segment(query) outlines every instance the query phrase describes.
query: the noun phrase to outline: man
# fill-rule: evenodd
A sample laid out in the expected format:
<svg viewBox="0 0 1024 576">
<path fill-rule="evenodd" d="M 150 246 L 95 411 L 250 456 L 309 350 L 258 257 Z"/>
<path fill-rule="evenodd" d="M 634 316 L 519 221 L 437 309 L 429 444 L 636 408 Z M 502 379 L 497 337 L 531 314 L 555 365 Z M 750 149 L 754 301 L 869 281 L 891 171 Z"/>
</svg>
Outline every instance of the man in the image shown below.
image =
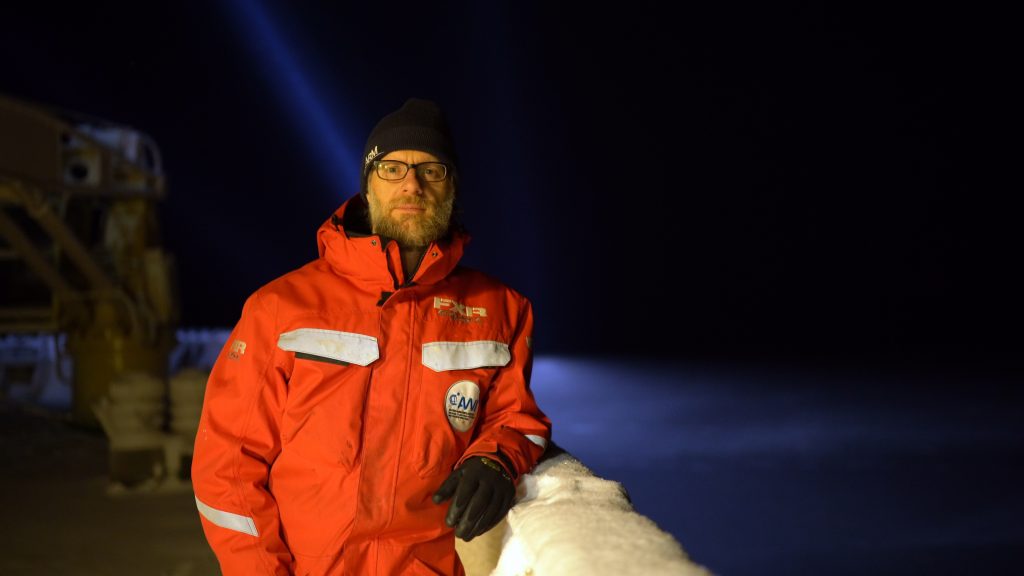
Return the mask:
<svg viewBox="0 0 1024 576">
<path fill-rule="evenodd" d="M 533 321 L 530 301 L 488 275 L 457 265 L 469 236 L 451 219 L 457 191 L 457 164 L 450 132 L 436 104 L 412 98 L 377 124 L 366 143 L 361 193 L 346 201 L 317 231 L 319 258 L 265 285 L 250 296 L 210 375 L 194 454 L 192 477 L 203 529 L 226 575 L 318 575 L 465 574 L 454 548 L 454 535 L 468 541 L 500 522 L 512 504 L 519 477 L 533 469 L 550 440 L 551 422 L 538 407 L 529 386 Z"/>
</svg>

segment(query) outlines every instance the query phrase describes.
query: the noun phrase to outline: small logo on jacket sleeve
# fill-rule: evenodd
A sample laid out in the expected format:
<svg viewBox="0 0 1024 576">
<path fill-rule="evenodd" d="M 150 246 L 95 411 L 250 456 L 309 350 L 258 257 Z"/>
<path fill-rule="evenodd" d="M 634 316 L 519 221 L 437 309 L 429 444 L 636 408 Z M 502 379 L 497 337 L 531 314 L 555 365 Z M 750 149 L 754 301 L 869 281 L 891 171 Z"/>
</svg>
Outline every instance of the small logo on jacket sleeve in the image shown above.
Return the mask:
<svg viewBox="0 0 1024 576">
<path fill-rule="evenodd" d="M 232 344 L 231 348 L 228 354 L 228 359 L 233 360 L 239 360 L 244 354 L 246 346 L 245 342 L 241 340 L 235 340 Z"/>
</svg>

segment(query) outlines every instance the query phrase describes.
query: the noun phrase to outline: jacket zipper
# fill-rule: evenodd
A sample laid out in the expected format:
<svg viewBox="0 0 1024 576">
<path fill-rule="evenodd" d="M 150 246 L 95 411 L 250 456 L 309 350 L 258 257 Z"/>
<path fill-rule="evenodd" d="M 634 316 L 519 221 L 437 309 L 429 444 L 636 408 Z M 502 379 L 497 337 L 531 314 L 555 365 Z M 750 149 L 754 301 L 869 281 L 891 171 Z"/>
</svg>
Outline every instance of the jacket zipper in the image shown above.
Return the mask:
<svg viewBox="0 0 1024 576">
<path fill-rule="evenodd" d="M 423 262 L 426 254 L 430 247 L 428 246 L 421 254 L 417 264 L 408 276 L 404 284 L 399 284 L 396 273 L 388 265 L 388 269 L 393 281 L 394 291 L 382 291 L 381 296 L 376 305 L 381 308 L 391 296 L 400 289 L 415 285 L 415 283 L 412 279 L 418 271 Z M 393 239 L 388 244 L 395 242 Z"/>
</svg>

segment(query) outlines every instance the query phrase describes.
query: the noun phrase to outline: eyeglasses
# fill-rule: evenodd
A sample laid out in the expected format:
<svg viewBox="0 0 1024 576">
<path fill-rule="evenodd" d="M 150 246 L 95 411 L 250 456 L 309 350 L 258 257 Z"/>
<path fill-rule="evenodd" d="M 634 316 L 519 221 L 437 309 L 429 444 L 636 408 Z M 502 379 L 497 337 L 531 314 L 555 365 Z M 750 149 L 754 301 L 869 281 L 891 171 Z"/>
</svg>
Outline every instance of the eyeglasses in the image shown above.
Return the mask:
<svg viewBox="0 0 1024 576">
<path fill-rule="evenodd" d="M 415 169 L 417 177 L 428 182 L 438 182 L 446 179 L 448 168 L 446 164 L 438 162 L 424 162 L 416 164 L 409 164 L 395 160 L 373 161 L 376 170 L 376 174 L 382 179 L 389 181 L 397 181 L 405 178 L 410 168 Z"/>
</svg>

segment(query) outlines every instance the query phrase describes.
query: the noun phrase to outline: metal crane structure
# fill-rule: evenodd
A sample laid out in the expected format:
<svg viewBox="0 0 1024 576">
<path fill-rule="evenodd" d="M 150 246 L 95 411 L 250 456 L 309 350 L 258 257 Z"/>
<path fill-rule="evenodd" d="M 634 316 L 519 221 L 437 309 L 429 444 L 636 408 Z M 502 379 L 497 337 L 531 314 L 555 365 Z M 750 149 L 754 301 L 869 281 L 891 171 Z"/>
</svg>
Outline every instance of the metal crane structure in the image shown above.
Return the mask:
<svg viewBox="0 0 1024 576">
<path fill-rule="evenodd" d="M 73 421 L 92 427 L 99 425 L 93 406 L 108 393 L 111 380 L 128 371 L 148 373 L 166 383 L 169 354 L 175 344 L 175 329 L 180 317 L 174 259 L 161 245 L 156 207 L 167 190 L 159 150 L 151 138 L 132 128 L 76 113 L 0 95 L 0 330 L 0 334 L 45 333 L 65 335 L 66 352 L 73 359 L 71 414 Z"/>
</svg>

